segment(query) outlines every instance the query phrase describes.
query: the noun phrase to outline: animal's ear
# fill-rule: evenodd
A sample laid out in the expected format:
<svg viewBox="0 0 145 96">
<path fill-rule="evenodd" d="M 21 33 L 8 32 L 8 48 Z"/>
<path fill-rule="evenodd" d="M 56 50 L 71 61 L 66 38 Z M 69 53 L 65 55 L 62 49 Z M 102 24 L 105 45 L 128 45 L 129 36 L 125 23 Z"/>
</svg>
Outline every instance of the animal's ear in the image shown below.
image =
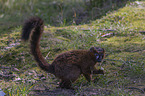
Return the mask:
<svg viewBox="0 0 145 96">
<path fill-rule="evenodd" d="M 90 50 L 90 52 L 94 52 L 95 51 L 95 47 L 91 47 Z"/>
<path fill-rule="evenodd" d="M 103 52 L 104 53 L 105 52 L 104 48 L 96 47 L 95 47 L 97 52 L 100 52 L 98 53 Z"/>
</svg>

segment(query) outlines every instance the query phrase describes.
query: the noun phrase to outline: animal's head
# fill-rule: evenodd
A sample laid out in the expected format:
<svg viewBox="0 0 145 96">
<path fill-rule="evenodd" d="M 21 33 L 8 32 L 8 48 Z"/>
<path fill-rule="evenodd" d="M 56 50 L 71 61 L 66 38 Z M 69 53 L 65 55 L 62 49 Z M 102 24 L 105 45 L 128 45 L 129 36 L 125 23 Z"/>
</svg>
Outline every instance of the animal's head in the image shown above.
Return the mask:
<svg viewBox="0 0 145 96">
<path fill-rule="evenodd" d="M 93 53 L 95 57 L 95 61 L 98 62 L 100 62 L 104 59 L 105 55 L 105 50 L 103 48 L 97 47 L 91 47 L 90 49 L 90 53 L 91 51 Z"/>
</svg>

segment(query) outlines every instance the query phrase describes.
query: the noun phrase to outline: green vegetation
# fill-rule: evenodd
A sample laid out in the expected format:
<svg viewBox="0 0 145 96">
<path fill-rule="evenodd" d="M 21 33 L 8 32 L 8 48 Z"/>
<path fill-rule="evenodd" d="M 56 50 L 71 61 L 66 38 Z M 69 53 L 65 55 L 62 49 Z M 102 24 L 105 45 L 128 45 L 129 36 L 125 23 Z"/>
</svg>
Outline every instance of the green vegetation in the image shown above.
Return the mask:
<svg viewBox="0 0 145 96">
<path fill-rule="evenodd" d="M 73 2 L 73 0 L 68 2 L 68 3 L 64 0 L 60 0 L 59 2 L 54 4 L 64 4 L 67 5 L 60 10 L 62 6 L 57 6 L 56 9 L 51 6 L 47 6 L 41 7 L 39 3 L 46 4 L 46 0 L 38 1 L 40 0 L 23 0 L 23 2 L 20 0 L 3 0 L 0 4 L 4 4 L 9 5 L 7 8 L 3 5 L 3 13 L 0 13 L 0 26 L 1 24 L 0 33 L 0 68 L 0 76 L 2 73 L 3 78 L 0 78 L 0 88 L 9 96 L 26 96 L 32 94 L 44 93 L 48 94 L 52 94 L 52 92 L 45 90 L 48 88 L 60 96 L 67 96 L 67 94 L 74 96 L 98 96 L 102 95 L 115 96 L 137 96 L 145 94 L 145 38 L 144 34 L 145 28 L 145 1 L 128 2 L 125 6 L 114 11 L 110 11 L 104 16 L 106 10 L 100 14 L 99 19 L 92 21 L 91 23 L 80 25 L 73 24 L 73 13 L 70 18 L 67 17 L 62 18 L 61 22 L 57 22 L 60 27 L 54 27 L 47 24 L 48 23 L 54 26 L 56 22 L 53 24 L 50 17 L 54 16 L 55 19 L 58 15 L 58 13 L 64 12 L 63 16 L 67 16 L 69 10 L 69 6 L 74 6 L 78 6 L 83 1 L 79 0 L 77 4 L 73 3 L 70 5 L 69 2 Z M 41 40 L 41 48 L 43 55 L 49 63 L 60 53 L 70 50 L 75 49 L 88 49 L 92 46 L 99 46 L 103 47 L 106 51 L 106 57 L 104 62 L 100 65 L 95 67 L 99 68 L 103 67 L 105 71 L 105 75 L 93 75 L 93 81 L 90 85 L 82 75 L 73 86 L 77 88 L 75 93 L 71 92 L 69 93 L 69 90 L 66 90 L 63 94 L 54 89 L 57 85 L 58 80 L 52 75 L 46 73 L 41 70 L 37 67 L 35 62 L 29 51 L 29 45 L 21 41 L 20 37 L 21 31 L 21 27 L 22 21 L 28 17 L 33 15 L 37 15 L 41 17 L 45 20 L 45 31 Z M 100 5 L 92 5 L 94 6 L 103 7 Z M 82 5 L 83 8 L 87 6 Z M 37 9 L 42 8 L 41 11 Z M 47 9 L 50 9 L 48 13 Z M 89 17 L 85 20 L 89 20 Z M 117 4 L 112 2 L 114 5 Z M 1 68 L 2 67 L 8 67 L 6 68 Z M 27 5 L 29 7 L 24 7 Z M 6 78 L 3 77 L 10 77 Z"/>
<path fill-rule="evenodd" d="M 40 0 L 0 0 L 0 26 L 1 24 L 0 31 L 0 35 L 6 33 L 4 32 L 10 33 L 12 29 L 16 26 L 22 25 L 24 20 L 25 20 L 29 17 L 34 16 L 38 16 L 42 18 L 45 22 L 47 24 L 53 25 L 54 26 L 58 26 L 75 25 L 82 24 L 90 22 L 90 20 L 96 20 L 94 19 L 99 18 L 103 15 L 106 15 L 107 12 L 110 11 L 117 9 L 123 6 L 129 1 L 135 1 L 133 0 L 90 0 L 91 1 L 87 0 L 41 0 L 41 3 Z"/>
</svg>

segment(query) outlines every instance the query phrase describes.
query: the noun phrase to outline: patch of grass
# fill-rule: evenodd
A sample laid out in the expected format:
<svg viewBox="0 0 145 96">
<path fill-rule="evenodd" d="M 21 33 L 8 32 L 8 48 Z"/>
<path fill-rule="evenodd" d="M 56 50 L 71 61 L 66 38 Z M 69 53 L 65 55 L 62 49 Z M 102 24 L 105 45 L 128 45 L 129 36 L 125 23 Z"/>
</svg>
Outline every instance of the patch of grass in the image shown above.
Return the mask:
<svg viewBox="0 0 145 96">
<path fill-rule="evenodd" d="M 8 94 L 5 95 L 10 96 L 27 96 L 30 92 L 31 88 L 35 87 L 33 86 L 35 85 L 23 83 L 19 84 L 13 83 L 7 83 L 5 84 L 10 84 L 11 86 L 8 87 L 7 85 L 3 85 L 3 86 L 7 87 L 3 89 L 5 89 L 4 92 Z M 11 84 L 12 84 L 13 85 L 11 85 Z M 6 90 L 6 88 L 7 88 L 7 89 Z"/>
<path fill-rule="evenodd" d="M 37 16 L 42 17 L 46 24 L 49 24 L 53 26 L 62 26 L 71 25 L 82 24 L 90 22 L 90 20 L 95 20 L 93 19 L 99 18 L 104 15 L 109 11 L 115 10 L 123 6 L 128 2 L 126 1 L 135 1 L 133 0 L 122 0 L 121 2 L 116 0 L 101 0 L 97 1 L 93 0 L 91 3 L 92 0 L 88 1 L 80 0 L 48 0 L 40 0 L 42 1 L 36 0 L 12 0 L 14 1 L 6 0 L 1 0 L 0 7 L 0 26 L 1 24 L 0 32 L 0 36 L 3 36 L 4 33 L 11 33 L 11 30 L 17 26 L 19 26 L 23 24 L 23 21 L 29 17 L 33 16 Z"/>
</svg>

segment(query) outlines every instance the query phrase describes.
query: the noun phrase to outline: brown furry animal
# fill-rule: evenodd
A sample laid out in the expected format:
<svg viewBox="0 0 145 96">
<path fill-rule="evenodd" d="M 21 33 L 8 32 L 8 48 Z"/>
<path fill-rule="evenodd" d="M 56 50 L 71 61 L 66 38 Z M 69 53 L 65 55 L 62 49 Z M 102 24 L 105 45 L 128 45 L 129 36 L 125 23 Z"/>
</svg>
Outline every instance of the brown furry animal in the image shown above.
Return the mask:
<svg viewBox="0 0 145 96">
<path fill-rule="evenodd" d="M 25 23 L 23 27 L 22 34 L 22 40 L 27 41 L 30 37 L 30 46 L 31 52 L 35 59 L 38 64 L 39 67 L 49 73 L 51 73 L 53 74 L 61 80 L 59 87 L 64 88 L 68 88 L 66 89 L 72 88 L 71 86 L 73 82 L 77 80 L 80 75 L 83 74 L 87 80 L 88 81 L 90 82 L 91 80 L 91 74 L 104 74 L 104 71 L 99 69 L 100 70 L 95 69 L 94 65 L 98 62 L 100 62 L 103 60 L 105 51 L 104 50 L 103 48 L 93 47 L 90 48 L 90 50 L 76 50 L 68 51 L 64 53 L 60 54 L 56 57 L 52 63 L 53 64 L 48 64 L 47 62 L 42 55 L 42 54 L 39 47 L 40 39 L 41 36 L 43 32 L 44 27 L 43 20 L 42 20 L 38 17 L 34 17 L 32 18 L 31 18 L 27 21 Z"/>
</svg>

